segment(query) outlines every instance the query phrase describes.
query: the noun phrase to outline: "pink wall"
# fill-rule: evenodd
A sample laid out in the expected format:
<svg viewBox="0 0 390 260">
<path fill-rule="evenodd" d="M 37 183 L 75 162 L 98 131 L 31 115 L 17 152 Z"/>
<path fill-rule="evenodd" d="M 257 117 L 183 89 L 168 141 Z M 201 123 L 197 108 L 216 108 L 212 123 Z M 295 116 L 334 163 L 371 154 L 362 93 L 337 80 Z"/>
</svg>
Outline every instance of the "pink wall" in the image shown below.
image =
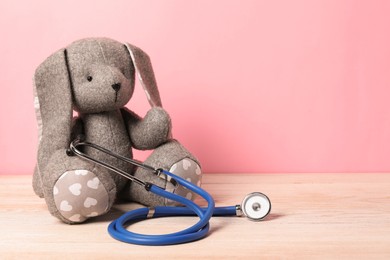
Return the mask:
<svg viewBox="0 0 390 260">
<path fill-rule="evenodd" d="M 112 1 L 51 1 L 47 0 L 25 1 L 1 0 L 0 5 L 0 57 L 1 116 L 0 139 L 0 174 L 28 174 L 32 172 L 37 146 L 37 134 L 32 95 L 32 78 L 35 67 L 48 55 L 74 40 L 89 36 L 106 36 L 122 41 L 128 41 L 141 47 L 151 55 L 165 107 L 173 118 L 175 136 L 200 159 L 205 172 L 390 172 L 390 1 L 242 1 L 179 1 Z M 149 106 L 139 88 L 129 107 L 142 114 Z"/>
</svg>

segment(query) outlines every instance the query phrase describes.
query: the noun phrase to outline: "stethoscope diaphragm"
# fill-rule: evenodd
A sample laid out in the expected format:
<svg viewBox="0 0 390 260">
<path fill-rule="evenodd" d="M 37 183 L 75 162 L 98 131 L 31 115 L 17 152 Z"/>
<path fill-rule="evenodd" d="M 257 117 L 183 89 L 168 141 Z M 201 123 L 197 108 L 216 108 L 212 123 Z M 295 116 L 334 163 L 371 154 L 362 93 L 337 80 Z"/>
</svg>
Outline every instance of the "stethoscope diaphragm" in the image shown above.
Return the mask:
<svg viewBox="0 0 390 260">
<path fill-rule="evenodd" d="M 269 213 L 271 209 L 271 203 L 269 199 L 265 194 L 258 192 L 255 192 L 248 194 L 243 200 L 241 204 L 241 209 L 244 215 L 251 220 L 257 221 L 261 220 L 266 217 Z"/>
</svg>

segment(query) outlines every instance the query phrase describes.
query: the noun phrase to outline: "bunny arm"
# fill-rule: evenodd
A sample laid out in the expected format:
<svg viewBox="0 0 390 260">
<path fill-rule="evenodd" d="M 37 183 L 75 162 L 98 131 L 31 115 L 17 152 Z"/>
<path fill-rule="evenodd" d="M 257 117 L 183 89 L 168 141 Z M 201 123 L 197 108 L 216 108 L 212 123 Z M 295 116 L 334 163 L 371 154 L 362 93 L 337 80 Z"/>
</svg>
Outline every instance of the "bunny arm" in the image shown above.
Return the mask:
<svg viewBox="0 0 390 260">
<path fill-rule="evenodd" d="M 140 150 L 144 150 L 153 149 L 166 142 L 170 139 L 171 125 L 171 120 L 167 112 L 163 108 L 159 107 L 154 107 L 148 111 L 144 118 L 142 118 L 133 112 L 126 108 L 122 108 L 121 111 L 126 125 L 128 129 L 128 131 L 133 147 Z"/>
</svg>

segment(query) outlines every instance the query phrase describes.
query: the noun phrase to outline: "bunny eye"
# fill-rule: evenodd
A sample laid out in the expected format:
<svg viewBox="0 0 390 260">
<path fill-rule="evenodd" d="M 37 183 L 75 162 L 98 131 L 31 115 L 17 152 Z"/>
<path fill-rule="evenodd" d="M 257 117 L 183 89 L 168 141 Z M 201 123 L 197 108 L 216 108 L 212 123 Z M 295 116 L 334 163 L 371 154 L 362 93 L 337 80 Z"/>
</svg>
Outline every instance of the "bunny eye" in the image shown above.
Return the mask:
<svg viewBox="0 0 390 260">
<path fill-rule="evenodd" d="M 91 77 L 93 76 L 87 76 L 87 80 L 90 82 L 91 82 L 93 78 Z"/>
</svg>

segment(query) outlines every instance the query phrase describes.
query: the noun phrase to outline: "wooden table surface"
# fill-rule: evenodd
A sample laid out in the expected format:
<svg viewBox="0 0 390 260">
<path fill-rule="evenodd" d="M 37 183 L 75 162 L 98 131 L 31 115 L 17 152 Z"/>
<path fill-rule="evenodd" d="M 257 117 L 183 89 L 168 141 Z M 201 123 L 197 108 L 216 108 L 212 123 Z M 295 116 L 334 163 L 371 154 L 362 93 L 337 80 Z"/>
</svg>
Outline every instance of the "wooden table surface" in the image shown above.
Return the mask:
<svg viewBox="0 0 390 260">
<path fill-rule="evenodd" d="M 230 217 L 216 217 L 211 220 L 211 230 L 209 236 L 196 242 L 181 245 L 157 247 L 132 245 L 119 242 L 111 238 L 106 230 L 110 221 L 122 214 L 123 211 L 136 207 L 132 204 L 117 204 L 110 213 L 93 221 L 79 225 L 69 225 L 63 224 L 49 214 L 43 200 L 35 196 L 31 187 L 31 176 L 0 176 L 0 259 L 116 259 L 120 258 L 133 259 L 149 258 L 166 259 L 277 259 L 283 258 L 304 259 L 308 258 L 335 259 L 390 259 L 390 174 L 205 174 L 203 187 L 213 195 L 218 205 L 238 204 L 247 193 L 257 190 L 268 195 L 272 202 L 272 210 L 267 219 L 261 222 L 253 222 L 244 218 Z M 153 234 L 176 231 L 196 222 L 196 218 L 191 217 L 181 218 L 153 219 L 130 226 L 132 231 Z"/>
</svg>

